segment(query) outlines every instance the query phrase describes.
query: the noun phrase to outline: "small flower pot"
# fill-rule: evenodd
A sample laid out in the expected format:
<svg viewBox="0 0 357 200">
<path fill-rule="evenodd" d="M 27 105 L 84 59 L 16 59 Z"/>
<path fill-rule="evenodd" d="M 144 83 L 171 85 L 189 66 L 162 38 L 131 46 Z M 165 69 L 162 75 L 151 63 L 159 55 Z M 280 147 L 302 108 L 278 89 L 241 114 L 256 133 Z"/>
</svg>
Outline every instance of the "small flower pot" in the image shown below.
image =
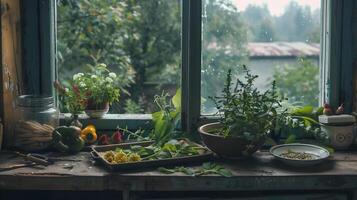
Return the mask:
<svg viewBox="0 0 357 200">
<path fill-rule="evenodd" d="M 204 143 L 207 147 L 218 155 L 225 158 L 240 158 L 249 156 L 256 152 L 260 148 L 261 148 L 265 141 L 265 138 L 261 138 L 261 140 L 257 141 L 249 141 L 243 138 L 233 137 L 226 137 L 213 133 L 216 131 L 222 126 L 220 123 L 212 123 L 201 126 L 198 130 Z"/>
<path fill-rule="evenodd" d="M 321 124 L 321 130 L 329 135 L 330 139 L 330 144 L 334 149 L 341 150 L 345 150 L 349 148 L 353 142 L 354 136 L 354 129 L 355 129 L 353 125 L 344 125 L 336 126 Z"/>
<path fill-rule="evenodd" d="M 85 109 L 85 113 L 91 118 L 102 118 L 109 110 L 109 103 L 107 102 L 99 103 L 89 102 L 86 108 Z"/>
</svg>

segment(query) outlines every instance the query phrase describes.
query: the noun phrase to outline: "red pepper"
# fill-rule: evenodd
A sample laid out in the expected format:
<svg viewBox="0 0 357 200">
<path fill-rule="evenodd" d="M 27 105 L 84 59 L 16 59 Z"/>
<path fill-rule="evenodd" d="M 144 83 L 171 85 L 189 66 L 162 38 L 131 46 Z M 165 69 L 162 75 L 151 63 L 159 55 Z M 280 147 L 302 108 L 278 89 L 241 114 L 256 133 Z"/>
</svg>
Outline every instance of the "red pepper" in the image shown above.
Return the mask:
<svg viewBox="0 0 357 200">
<path fill-rule="evenodd" d="M 99 144 L 104 145 L 109 145 L 110 143 L 109 144 L 109 139 L 108 135 L 104 134 L 100 136 L 98 142 Z"/>
<path fill-rule="evenodd" d="M 123 135 L 118 128 L 117 128 L 115 132 L 113 134 L 111 138 L 112 142 L 112 143 L 117 144 L 122 142 L 122 135 Z"/>
</svg>

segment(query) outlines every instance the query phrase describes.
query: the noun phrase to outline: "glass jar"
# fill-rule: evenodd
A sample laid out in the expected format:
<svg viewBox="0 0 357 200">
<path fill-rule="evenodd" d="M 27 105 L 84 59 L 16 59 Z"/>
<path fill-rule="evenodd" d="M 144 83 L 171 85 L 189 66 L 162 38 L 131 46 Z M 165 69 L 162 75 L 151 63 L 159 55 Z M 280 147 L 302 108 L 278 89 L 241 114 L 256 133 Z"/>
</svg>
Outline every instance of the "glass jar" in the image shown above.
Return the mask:
<svg viewBox="0 0 357 200">
<path fill-rule="evenodd" d="M 54 129 L 59 125 L 59 112 L 55 105 L 54 101 L 54 97 L 50 96 L 22 95 L 17 98 L 16 103 L 16 117 L 15 122 L 13 127 L 14 135 L 14 146 L 26 151 L 36 151 L 46 149 L 50 144 L 52 140 L 52 133 Z"/>
</svg>

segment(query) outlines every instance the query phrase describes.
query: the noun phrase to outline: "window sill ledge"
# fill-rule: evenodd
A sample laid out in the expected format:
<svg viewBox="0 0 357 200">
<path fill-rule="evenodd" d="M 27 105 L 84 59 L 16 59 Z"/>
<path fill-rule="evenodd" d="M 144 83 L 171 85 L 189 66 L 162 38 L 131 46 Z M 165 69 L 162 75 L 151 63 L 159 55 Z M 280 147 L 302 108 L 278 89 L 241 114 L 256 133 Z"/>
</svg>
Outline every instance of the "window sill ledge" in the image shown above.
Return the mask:
<svg viewBox="0 0 357 200">
<path fill-rule="evenodd" d="M 85 126 L 89 124 L 95 124 L 96 128 L 100 130 L 113 130 L 118 126 L 122 128 L 135 129 L 141 128 L 145 129 L 149 129 L 152 128 L 152 122 L 151 124 L 152 119 L 151 114 L 106 114 L 103 118 L 97 119 L 93 119 L 84 114 L 80 114 L 79 117 L 80 122 Z M 63 125 L 68 124 L 69 120 L 70 122 L 71 114 L 69 113 L 61 113 L 60 116 L 60 124 Z"/>
</svg>

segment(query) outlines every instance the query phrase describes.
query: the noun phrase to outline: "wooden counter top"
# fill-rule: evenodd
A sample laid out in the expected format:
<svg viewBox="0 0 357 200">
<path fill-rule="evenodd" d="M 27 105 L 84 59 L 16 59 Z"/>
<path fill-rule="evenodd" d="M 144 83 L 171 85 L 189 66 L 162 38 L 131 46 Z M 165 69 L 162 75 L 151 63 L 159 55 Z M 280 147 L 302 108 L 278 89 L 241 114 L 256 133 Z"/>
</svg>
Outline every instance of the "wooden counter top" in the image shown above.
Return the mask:
<svg viewBox="0 0 357 200">
<path fill-rule="evenodd" d="M 66 158 L 78 159 L 83 161 L 58 161 L 54 164 L 47 167 L 29 167 L 0 172 L 0 189 L 33 190 L 91 190 L 95 191 L 104 190 L 129 191 L 239 191 L 264 190 L 322 190 L 357 189 L 357 153 L 352 153 L 346 152 L 340 153 L 336 153 L 327 161 L 319 165 L 306 169 L 296 169 L 286 166 L 278 161 L 266 152 L 258 152 L 250 159 L 245 160 L 223 161 L 216 161 L 232 171 L 234 176 L 230 178 L 213 175 L 208 175 L 197 177 L 188 176 L 180 173 L 168 175 L 162 174 L 153 169 L 140 169 L 140 172 L 110 172 L 100 166 L 95 165 L 93 161 L 91 161 L 89 153 L 84 152 L 73 156 L 67 156 Z M 0 153 L 0 169 L 15 164 L 23 163 L 22 159 L 9 154 Z"/>
</svg>

